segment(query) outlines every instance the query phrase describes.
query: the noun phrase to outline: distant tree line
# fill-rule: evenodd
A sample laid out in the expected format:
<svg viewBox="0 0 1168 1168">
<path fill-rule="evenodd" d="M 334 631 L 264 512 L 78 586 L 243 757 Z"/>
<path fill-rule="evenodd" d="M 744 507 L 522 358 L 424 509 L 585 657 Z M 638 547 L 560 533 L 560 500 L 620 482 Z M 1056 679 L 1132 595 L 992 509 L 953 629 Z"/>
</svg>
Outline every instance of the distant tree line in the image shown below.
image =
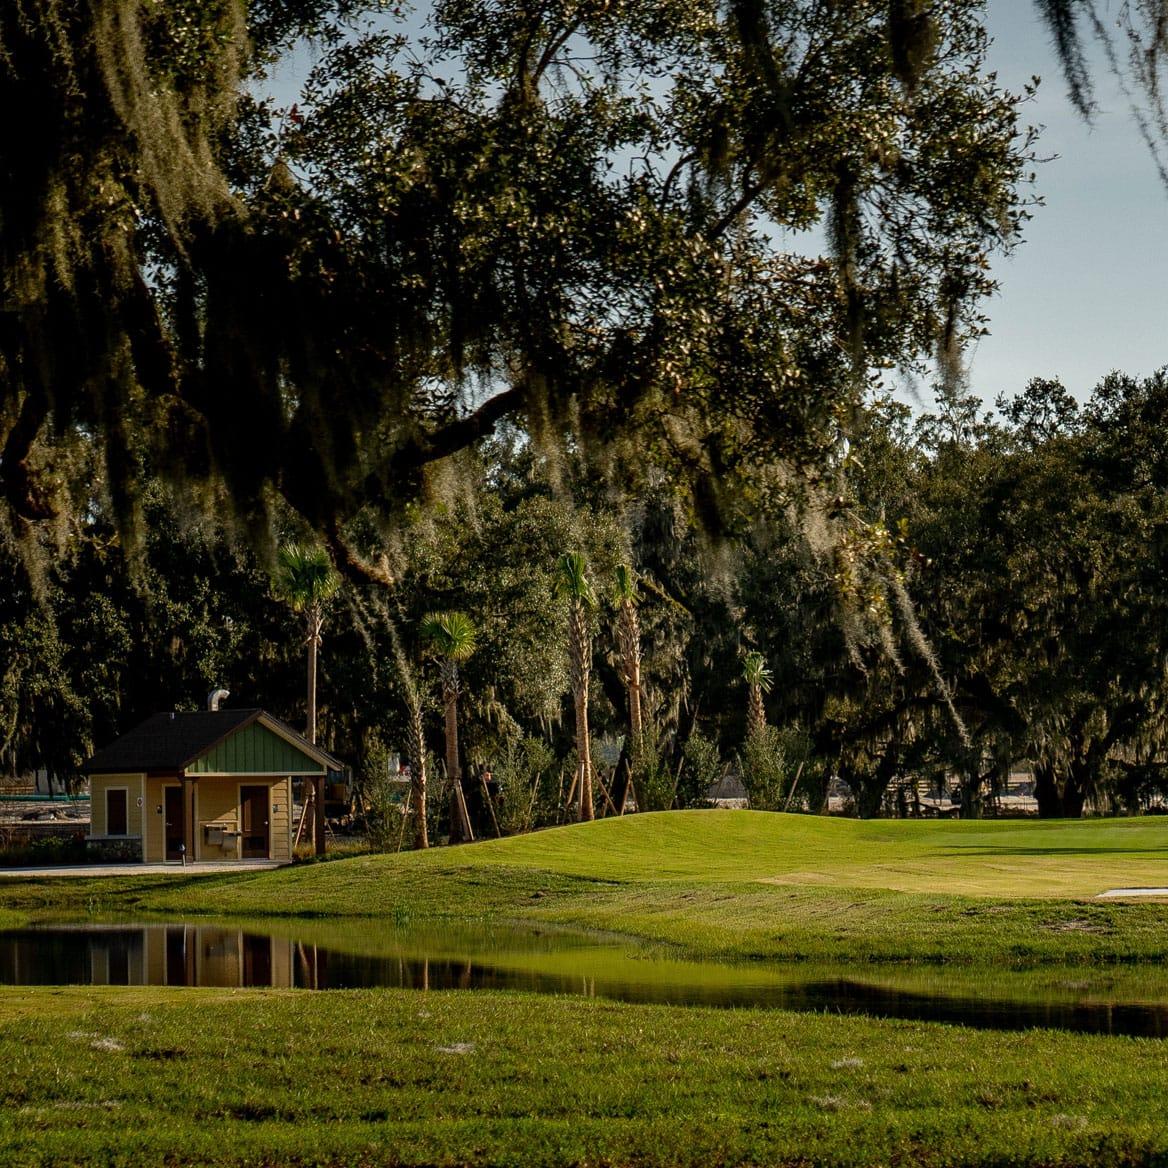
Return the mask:
<svg viewBox="0 0 1168 1168">
<path fill-rule="evenodd" d="M 1031 762 L 1042 816 L 1138 810 L 1168 791 L 1165 708 L 1168 695 L 1168 456 L 1159 437 L 1168 397 L 1165 374 L 1141 380 L 1113 374 L 1080 406 L 1057 382 L 1036 380 L 991 418 L 970 396 L 943 390 L 936 410 L 916 418 L 908 407 L 877 397 L 856 417 L 840 494 L 813 505 L 779 477 L 736 501 L 730 534 L 711 540 L 691 502 L 664 477 L 620 508 L 583 458 L 549 461 L 518 429 L 462 453 L 456 488 L 386 534 L 371 524 L 349 534 L 393 583 L 340 588 L 320 624 L 318 737 L 353 767 L 358 787 L 375 793 L 393 752 L 430 773 L 429 830 L 444 837 L 458 821 L 445 780 L 459 775 L 473 804 L 478 774 L 488 768 L 501 788 L 500 831 L 620 810 L 698 805 L 728 764 L 743 777 L 755 807 L 824 811 L 830 781 L 845 783 L 859 815 L 887 814 L 893 781 L 949 782 L 960 792 L 963 814 L 977 815 L 1019 760 Z M 68 778 L 89 751 L 159 708 L 199 708 L 215 686 L 305 727 L 304 622 L 281 583 L 223 526 L 191 521 L 164 487 L 154 488 L 142 548 L 125 549 L 96 489 L 67 545 L 34 591 L 13 548 L 4 546 L 6 588 L 0 591 L 0 757 L 7 772 L 42 767 Z M 304 535 L 290 515 L 283 533 L 290 544 Z"/>
<path fill-rule="evenodd" d="M 1154 424 L 1135 404 L 1151 385 L 1104 388 L 1082 409 L 1041 383 L 991 425 L 954 388 L 962 344 L 980 333 L 994 257 L 1016 246 L 1028 217 L 1035 134 L 1018 122 L 1023 101 L 986 74 L 984 12 L 977 0 L 734 0 L 539 4 L 518 0 L 444 0 L 407 11 L 364 0 L 17 1 L 0 7 L 0 97 L 21 115 L 0 142 L 0 748 L 5 768 L 72 774 L 91 748 L 161 706 L 195 707 L 212 686 L 287 717 L 354 763 L 360 784 L 374 784 L 393 749 L 410 758 L 417 843 L 465 814 L 451 780 L 493 767 L 506 830 L 578 815 L 694 803 L 727 763 L 741 771 L 756 806 L 822 808 L 830 779 L 845 780 L 861 815 L 878 813 L 894 776 L 956 772 L 971 815 L 1013 756 L 1033 759 L 1045 814 L 1142 800 L 1158 781 L 1158 636 L 1155 489 L 1122 479 L 1137 443 L 1105 444 L 1108 427 Z M 1111 43 L 1094 0 L 1039 0 L 1082 113 L 1091 107 L 1084 38 Z M 1162 1 L 1125 7 L 1133 76 L 1157 130 L 1165 22 Z M 938 370 L 944 408 L 919 424 L 872 394 L 886 369 Z M 331 600 L 278 575 L 280 547 L 335 568 L 345 585 Z M 295 106 L 264 98 L 274 70 L 308 43 L 314 62 Z M 450 800 L 426 798 L 427 774 L 445 781 Z"/>
</svg>

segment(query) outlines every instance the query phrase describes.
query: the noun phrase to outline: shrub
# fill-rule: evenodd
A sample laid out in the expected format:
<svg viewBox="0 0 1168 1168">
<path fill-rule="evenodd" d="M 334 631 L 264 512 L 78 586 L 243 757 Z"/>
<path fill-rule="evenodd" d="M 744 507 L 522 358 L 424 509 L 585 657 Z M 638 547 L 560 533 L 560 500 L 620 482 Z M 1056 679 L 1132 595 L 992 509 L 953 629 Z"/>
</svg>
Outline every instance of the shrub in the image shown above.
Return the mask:
<svg viewBox="0 0 1168 1168">
<path fill-rule="evenodd" d="M 413 833 L 405 821 L 409 795 L 408 787 L 403 783 L 390 779 L 387 774 L 383 773 L 375 776 L 367 775 L 363 783 L 364 795 L 363 803 L 366 834 L 371 849 L 378 852 L 395 851 L 412 845 Z"/>
<path fill-rule="evenodd" d="M 757 810 L 781 810 L 786 800 L 793 774 L 789 774 L 788 760 L 781 734 L 775 727 L 764 725 L 747 739 L 739 761 L 743 784 L 747 792 L 750 808 Z"/>
<path fill-rule="evenodd" d="M 678 787 L 678 778 L 671 768 L 669 759 L 655 730 L 649 727 L 642 732 L 636 761 L 632 768 L 637 808 L 642 811 L 668 810 L 673 807 Z"/>
<path fill-rule="evenodd" d="M 683 764 L 677 790 L 677 804 L 682 807 L 700 807 L 708 805 L 708 792 L 722 777 L 724 765 L 716 742 L 695 729 L 691 734 L 683 750 Z"/>
<path fill-rule="evenodd" d="M 49 836 L 18 842 L 15 836 L 10 838 L 7 846 L 0 851 L 0 866 L 7 867 L 35 866 L 39 867 L 60 866 L 84 863 L 89 857 L 83 831 L 71 836 Z"/>
<path fill-rule="evenodd" d="M 502 749 L 491 774 L 498 785 L 496 813 L 500 828 L 506 834 L 516 834 L 530 831 L 535 827 L 556 821 L 558 809 L 555 756 L 550 746 L 540 738 L 526 737 L 510 739 Z"/>
</svg>

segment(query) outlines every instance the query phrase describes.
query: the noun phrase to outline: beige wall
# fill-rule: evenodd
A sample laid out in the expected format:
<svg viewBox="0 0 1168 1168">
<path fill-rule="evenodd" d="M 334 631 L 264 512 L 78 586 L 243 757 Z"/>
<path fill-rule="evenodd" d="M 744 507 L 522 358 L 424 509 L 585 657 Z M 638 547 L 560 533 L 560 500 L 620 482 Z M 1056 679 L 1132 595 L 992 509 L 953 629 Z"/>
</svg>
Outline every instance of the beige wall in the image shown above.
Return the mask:
<svg viewBox="0 0 1168 1168">
<path fill-rule="evenodd" d="M 194 859 L 209 861 L 231 861 L 239 858 L 239 789 L 241 785 L 270 786 L 271 859 L 291 860 L 291 823 L 292 783 L 289 777 L 272 778 L 265 776 L 232 776 L 224 778 L 201 777 L 194 782 L 196 822 Z M 141 834 L 144 826 L 144 859 L 148 862 L 163 862 L 165 857 L 164 814 L 157 809 L 165 807 L 164 787 L 180 785 L 176 778 L 99 776 L 93 778 L 93 836 L 104 834 L 105 817 L 104 784 L 130 786 L 128 803 L 130 834 Z M 234 834 L 225 835 L 221 846 L 209 846 L 204 829 L 208 824 Z M 137 805 L 138 793 L 145 790 L 142 808 Z"/>
<path fill-rule="evenodd" d="M 91 776 L 90 780 L 91 812 L 90 838 L 106 838 L 108 833 L 106 793 L 112 789 L 125 789 L 127 793 L 127 837 L 142 838 L 146 807 L 144 798 L 145 776 L 141 774 Z"/>
<path fill-rule="evenodd" d="M 273 781 L 271 796 L 271 838 L 272 858 L 276 860 L 291 860 L 292 781 L 289 777 Z"/>
<path fill-rule="evenodd" d="M 277 860 L 291 860 L 291 779 L 249 775 L 223 778 L 200 777 L 197 781 L 197 858 L 208 861 L 238 859 L 241 853 L 239 794 L 241 786 L 269 786 L 270 858 Z M 205 829 L 209 825 L 235 834 L 225 835 L 221 846 L 212 846 L 207 841 Z"/>
<path fill-rule="evenodd" d="M 238 785 L 234 779 L 217 779 L 199 778 L 196 783 L 197 820 L 196 855 L 199 860 L 213 861 L 238 859 L 239 854 L 239 839 L 237 833 L 239 828 Z M 209 826 L 221 828 L 225 833 L 221 847 L 208 844 L 205 829 Z"/>
</svg>

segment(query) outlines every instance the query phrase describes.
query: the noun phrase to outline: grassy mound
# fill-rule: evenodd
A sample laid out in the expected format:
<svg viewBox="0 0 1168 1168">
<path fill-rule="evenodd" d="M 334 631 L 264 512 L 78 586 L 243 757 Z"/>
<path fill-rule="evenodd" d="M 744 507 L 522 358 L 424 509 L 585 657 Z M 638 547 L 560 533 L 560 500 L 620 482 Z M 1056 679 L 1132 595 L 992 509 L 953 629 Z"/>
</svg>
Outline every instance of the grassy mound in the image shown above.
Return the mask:
<svg viewBox="0 0 1168 1168">
<path fill-rule="evenodd" d="M 690 956 L 740 959 L 905 961 L 992 963 L 1143 961 L 1168 958 L 1168 905 L 1095 902 L 1089 898 L 1109 887 L 1168 884 L 1168 821 L 1159 819 L 1028 822 L 855 821 L 764 813 L 715 811 L 639 815 L 425 853 L 362 857 L 264 872 L 231 871 L 209 876 L 126 877 L 90 882 L 55 880 L 0 883 L 0 906 L 41 915 L 112 912 L 308 917 L 376 916 L 397 923 L 429 919 L 566 925 L 608 931 L 679 948 Z"/>
</svg>

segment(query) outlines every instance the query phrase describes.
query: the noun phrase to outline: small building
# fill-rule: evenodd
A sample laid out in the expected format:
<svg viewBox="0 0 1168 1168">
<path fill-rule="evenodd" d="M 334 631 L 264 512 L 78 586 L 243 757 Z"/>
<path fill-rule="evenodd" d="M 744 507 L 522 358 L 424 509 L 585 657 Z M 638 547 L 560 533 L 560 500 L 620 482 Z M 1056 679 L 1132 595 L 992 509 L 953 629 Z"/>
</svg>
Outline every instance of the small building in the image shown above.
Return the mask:
<svg viewBox="0 0 1168 1168">
<path fill-rule="evenodd" d="M 291 860 L 293 844 L 293 781 L 307 778 L 322 785 L 329 773 L 341 770 L 340 762 L 260 708 L 157 714 L 95 754 L 82 769 L 90 778 L 91 806 L 90 845 L 94 852 L 110 858 L 156 862 L 190 860 L 194 861 Z"/>
</svg>

